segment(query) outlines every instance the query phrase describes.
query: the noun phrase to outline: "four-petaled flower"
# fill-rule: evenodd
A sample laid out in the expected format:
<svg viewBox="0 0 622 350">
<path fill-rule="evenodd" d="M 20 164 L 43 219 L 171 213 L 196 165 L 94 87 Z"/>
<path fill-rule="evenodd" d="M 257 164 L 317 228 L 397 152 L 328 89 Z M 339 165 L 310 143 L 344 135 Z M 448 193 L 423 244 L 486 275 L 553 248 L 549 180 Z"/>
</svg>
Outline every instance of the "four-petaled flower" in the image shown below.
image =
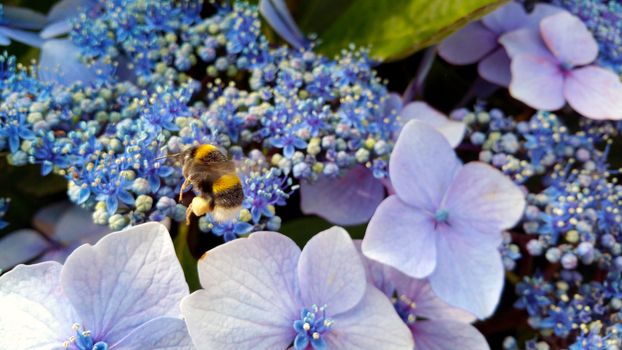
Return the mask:
<svg viewBox="0 0 622 350">
<path fill-rule="evenodd" d="M 445 138 L 433 128 L 419 121 L 409 121 L 401 132 L 390 160 L 390 177 L 396 193 L 382 202 L 370 222 L 362 244 L 362 251 L 368 257 L 393 267 L 414 278 L 428 277 L 432 287 L 439 297 L 452 305 L 468 310 L 480 318 L 488 317 L 494 311 L 502 291 L 504 269 L 498 248 L 502 239 L 502 231 L 515 225 L 521 217 L 525 206 L 525 199 L 521 190 L 499 171 L 484 163 L 474 162 L 463 165 Z"/>
<path fill-rule="evenodd" d="M 290 238 L 275 232 L 257 232 L 217 247 L 207 252 L 198 264 L 200 280 L 203 288 L 183 300 L 181 307 L 194 343 L 198 349 L 286 349 L 292 345 L 295 350 L 310 349 L 400 349 L 409 350 L 414 347 L 409 330 L 401 321 L 388 299 L 377 289 L 367 282 L 363 263 L 349 235 L 342 228 L 334 227 L 315 235 L 301 251 Z"/>
<path fill-rule="evenodd" d="M 146 223 L 124 231 L 110 234 L 93 246 L 86 244 L 75 250 L 63 265 L 56 262 L 47 262 L 28 266 L 20 265 L 0 278 L 0 309 L 4 312 L 0 322 L 0 349 L 60 349 L 64 347 L 75 350 L 127 350 L 140 348 L 157 349 L 193 349 L 184 323 L 179 314 L 179 302 L 189 291 L 168 232 L 163 225 L 156 223 Z"/>
</svg>

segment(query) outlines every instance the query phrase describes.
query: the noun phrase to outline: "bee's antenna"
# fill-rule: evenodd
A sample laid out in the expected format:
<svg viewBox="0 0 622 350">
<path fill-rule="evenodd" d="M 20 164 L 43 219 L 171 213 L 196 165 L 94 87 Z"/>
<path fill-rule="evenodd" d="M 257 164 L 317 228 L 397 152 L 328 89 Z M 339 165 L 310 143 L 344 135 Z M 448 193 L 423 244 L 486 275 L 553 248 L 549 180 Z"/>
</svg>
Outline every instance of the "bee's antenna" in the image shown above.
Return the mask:
<svg viewBox="0 0 622 350">
<path fill-rule="evenodd" d="M 181 153 L 170 154 L 155 158 L 154 160 L 159 160 L 167 158 L 175 157 L 180 155 L 182 153 L 180 152 Z"/>
</svg>

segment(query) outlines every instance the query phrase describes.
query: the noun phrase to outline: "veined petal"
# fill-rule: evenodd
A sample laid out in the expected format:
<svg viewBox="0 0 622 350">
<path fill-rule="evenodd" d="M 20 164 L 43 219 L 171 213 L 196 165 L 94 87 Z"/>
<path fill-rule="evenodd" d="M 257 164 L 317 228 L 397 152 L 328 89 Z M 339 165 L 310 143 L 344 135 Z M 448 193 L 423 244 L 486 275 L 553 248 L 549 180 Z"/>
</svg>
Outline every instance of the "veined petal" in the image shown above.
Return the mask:
<svg viewBox="0 0 622 350">
<path fill-rule="evenodd" d="M 457 174 L 446 196 L 445 205 L 449 213 L 449 224 L 453 227 L 471 227 L 474 231 L 494 235 L 500 235 L 501 231 L 513 227 L 521 219 L 526 203 L 525 196 L 519 187 L 500 171 L 487 164 L 479 162 L 472 162 L 465 165 Z"/>
<path fill-rule="evenodd" d="M 389 171 L 392 184 L 398 197 L 406 203 L 419 208 L 433 212 L 437 209 L 455 174 L 461 166 L 461 162 L 444 136 L 431 126 L 419 121 L 412 120 L 405 125 L 396 143 L 390 159 Z"/>
<path fill-rule="evenodd" d="M 28 350 L 61 348 L 64 341 L 76 333 L 72 329 L 72 324 L 78 320 L 76 313 L 64 294 L 60 283 L 61 265 L 55 262 L 46 262 L 28 266 L 20 265 L 0 277 L 0 308 L 3 314 L 0 318 L 0 348 L 5 349 L 21 349 Z"/>
<path fill-rule="evenodd" d="M 188 295 L 188 288 L 168 232 L 164 226 L 158 223 L 151 222 L 108 235 L 93 246 L 87 244 L 78 248 L 67 258 L 61 277 L 63 287 L 69 299 L 80 316 L 83 324 L 88 325 L 95 339 L 103 339 L 114 344 L 127 335 L 128 330 L 134 329 L 155 317 L 179 315 L 179 303 L 183 297 Z"/>
<path fill-rule="evenodd" d="M 500 253 L 497 248 L 484 240 L 488 239 L 481 235 L 472 235 L 441 225 L 442 230 L 437 241 L 438 258 L 436 268 L 429 278 L 432 287 L 437 296 L 449 304 L 466 310 L 472 313 L 477 317 L 481 319 L 488 317 L 493 313 L 499 301 L 504 282 L 504 269 Z"/>
<path fill-rule="evenodd" d="M 439 55 L 444 59 L 452 64 L 461 65 L 471 64 L 480 60 L 498 46 L 496 34 L 489 29 L 480 22 L 476 21 L 467 25 L 443 41 L 439 46 Z"/>
<path fill-rule="evenodd" d="M 298 266 L 298 278 L 303 304 L 307 307 L 314 305 L 321 306 L 326 305 L 329 313 L 335 315 L 348 311 L 358 303 L 364 295 L 367 284 L 364 266 L 357 250 L 348 233 L 342 227 L 333 227 L 319 233 L 308 241 L 302 252 Z"/>
<path fill-rule="evenodd" d="M 116 350 L 133 350 L 138 349 L 161 350 L 191 350 L 195 349 L 189 336 L 185 322 L 182 319 L 169 317 L 161 317 L 149 321 L 134 330 L 112 347 Z"/>
<path fill-rule="evenodd" d="M 183 300 L 181 306 L 182 312 L 193 340 L 198 349 L 214 349 L 231 350 L 256 348 L 261 349 L 283 349 L 293 342 L 296 334 L 292 323 L 300 317 L 301 304 L 296 283 L 296 269 L 300 254 L 300 250 L 292 240 L 276 232 L 254 232 L 247 238 L 241 238 L 217 247 L 207 252 L 200 260 L 198 264 L 199 275 L 203 289 L 196 292 Z"/>
<path fill-rule="evenodd" d="M 509 88 L 512 96 L 535 109 L 548 110 L 546 111 L 556 110 L 564 106 L 565 100 L 563 93 L 564 83 L 564 78 L 560 68 L 557 63 L 544 56 L 521 55 L 514 58 L 511 63 L 512 79 Z"/>
<path fill-rule="evenodd" d="M 355 166 L 342 176 L 338 178 L 319 177 L 315 183 L 302 182 L 300 190 L 302 212 L 308 215 L 315 214 L 333 223 L 341 225 L 353 225 L 365 223 L 369 220 L 384 197 L 384 188 L 381 182 L 373 176 L 372 171 L 362 166 Z"/>
<path fill-rule="evenodd" d="M 422 278 L 432 273 L 436 265 L 437 254 L 436 243 L 436 234 L 433 219 L 427 214 L 420 210 L 408 206 L 395 196 L 389 196 L 379 207 L 369 223 L 362 245 L 362 251 L 366 257 L 395 268 L 412 277 Z"/>
<path fill-rule="evenodd" d="M 366 292 L 361 301 L 355 308 L 344 314 L 334 317 L 334 325 L 330 332 L 325 336 L 329 349 L 342 350 L 358 349 L 365 350 L 381 349 L 386 350 L 409 350 L 414 348 L 412 335 L 408 328 L 397 314 L 388 298 L 373 286 L 368 285 Z"/>
<path fill-rule="evenodd" d="M 473 350 L 489 350 L 490 348 L 484 336 L 472 325 L 451 320 L 426 320 L 422 321 L 417 321 L 412 327 L 416 350 L 446 350 L 450 349 Z"/>
<path fill-rule="evenodd" d="M 510 58 L 515 58 L 516 56 L 523 55 L 540 56 L 550 58 L 553 62 L 555 60 L 552 54 L 544 43 L 539 33 L 536 29 L 528 28 L 523 28 L 505 34 L 499 38 L 499 42 L 502 44 Z"/>
<path fill-rule="evenodd" d="M 563 63 L 574 66 L 579 66 L 588 64 L 594 61 L 598 55 L 598 45 L 592 34 L 578 17 L 572 15 L 565 11 L 543 19 L 540 24 L 540 28 L 542 37 L 547 46 L 556 57 Z"/>
<path fill-rule="evenodd" d="M 564 95 L 571 107 L 581 114 L 589 118 L 596 119 L 608 119 L 617 120 L 622 119 L 622 83 L 616 74 L 604 68 L 593 66 L 589 66 L 576 69 L 569 74 L 564 86 Z"/>
</svg>

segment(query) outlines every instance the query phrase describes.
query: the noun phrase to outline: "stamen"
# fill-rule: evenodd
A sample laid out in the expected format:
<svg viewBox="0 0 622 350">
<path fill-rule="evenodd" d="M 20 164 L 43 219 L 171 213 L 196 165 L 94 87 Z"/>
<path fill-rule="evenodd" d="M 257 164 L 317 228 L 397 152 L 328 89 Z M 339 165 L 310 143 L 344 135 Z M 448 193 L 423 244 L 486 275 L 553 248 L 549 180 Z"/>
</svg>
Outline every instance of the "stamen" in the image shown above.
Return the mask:
<svg viewBox="0 0 622 350">
<path fill-rule="evenodd" d="M 438 209 L 435 214 L 435 219 L 438 224 L 442 223 L 446 223 L 448 219 L 449 213 L 447 209 Z"/>
<path fill-rule="evenodd" d="M 326 306 L 320 307 L 313 305 L 310 310 L 306 308 L 301 309 L 301 318 L 294 322 L 293 326 L 297 333 L 294 343 L 294 349 L 299 350 L 306 349 L 310 345 L 317 350 L 326 348 L 326 343 L 323 336 L 330 331 L 334 321 L 326 317 Z"/>
<path fill-rule="evenodd" d="M 76 322 L 72 326 L 72 330 L 76 332 L 76 336 L 71 336 L 67 341 L 63 342 L 63 346 L 65 349 L 80 350 L 108 350 L 108 343 L 101 341 L 96 342 L 92 337 L 92 332 L 89 330 L 81 330 L 82 326 Z"/>
<path fill-rule="evenodd" d="M 405 323 L 410 325 L 415 323 L 417 318 L 415 312 L 416 307 L 416 303 L 406 295 L 401 295 L 397 298 L 394 298 L 393 301 L 394 307 L 402 319 Z"/>
</svg>

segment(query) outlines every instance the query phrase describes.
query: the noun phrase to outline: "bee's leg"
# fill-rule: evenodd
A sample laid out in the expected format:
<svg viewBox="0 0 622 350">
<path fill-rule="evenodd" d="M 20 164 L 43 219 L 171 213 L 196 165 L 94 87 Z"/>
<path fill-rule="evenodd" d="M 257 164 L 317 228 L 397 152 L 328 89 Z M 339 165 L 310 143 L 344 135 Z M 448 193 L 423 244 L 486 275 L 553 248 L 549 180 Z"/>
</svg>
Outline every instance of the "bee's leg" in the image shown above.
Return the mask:
<svg viewBox="0 0 622 350">
<path fill-rule="evenodd" d="M 193 212 L 192 209 L 192 203 L 190 203 L 187 208 L 186 213 L 186 225 L 190 225 L 190 219 Z"/>
<path fill-rule="evenodd" d="M 179 196 L 179 202 L 181 202 L 183 197 L 183 194 L 185 190 L 191 183 L 189 178 L 186 178 L 180 189 Z"/>
</svg>

